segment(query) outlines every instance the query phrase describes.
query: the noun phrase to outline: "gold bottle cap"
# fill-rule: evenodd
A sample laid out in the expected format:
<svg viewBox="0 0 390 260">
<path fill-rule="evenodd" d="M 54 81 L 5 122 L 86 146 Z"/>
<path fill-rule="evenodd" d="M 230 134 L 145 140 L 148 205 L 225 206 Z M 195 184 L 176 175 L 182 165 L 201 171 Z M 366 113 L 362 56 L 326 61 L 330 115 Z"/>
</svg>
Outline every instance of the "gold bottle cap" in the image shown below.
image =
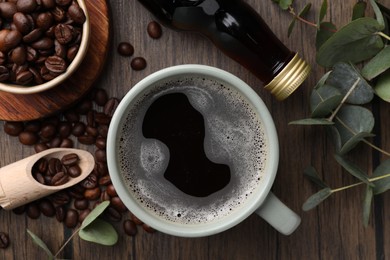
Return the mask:
<svg viewBox="0 0 390 260">
<path fill-rule="evenodd" d="M 269 90 L 276 98 L 277 100 L 282 101 L 295 91 L 303 82 L 309 74 L 310 70 L 310 66 L 296 54 L 287 65 L 283 69 L 270 83 L 265 86 L 265 89 Z"/>
</svg>

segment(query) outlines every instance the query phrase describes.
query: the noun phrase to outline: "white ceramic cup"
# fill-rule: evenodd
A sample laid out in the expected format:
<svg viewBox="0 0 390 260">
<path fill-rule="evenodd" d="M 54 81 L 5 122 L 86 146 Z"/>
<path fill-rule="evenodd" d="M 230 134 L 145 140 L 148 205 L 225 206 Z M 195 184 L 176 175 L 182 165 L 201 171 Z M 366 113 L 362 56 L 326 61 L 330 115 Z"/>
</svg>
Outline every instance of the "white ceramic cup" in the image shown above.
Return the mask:
<svg viewBox="0 0 390 260">
<path fill-rule="evenodd" d="M 129 210 L 142 221 L 157 230 L 172 235 L 184 237 L 199 237 L 206 236 L 218 233 L 228 229 L 236 225 L 253 213 L 258 214 L 282 234 L 289 235 L 300 225 L 300 217 L 281 202 L 270 190 L 275 178 L 278 166 L 279 156 L 278 140 L 274 123 L 272 118 L 266 106 L 259 96 L 244 82 L 235 76 L 225 71 L 213 67 L 202 65 L 193 65 L 189 64 L 170 67 L 156 72 L 148 76 L 135 85 L 124 97 L 117 108 L 112 118 L 109 129 L 107 143 L 107 157 L 110 176 L 118 195 Z M 203 76 L 227 84 L 239 91 L 256 110 L 259 117 L 263 124 L 268 142 L 268 152 L 265 173 L 262 180 L 253 192 L 251 198 L 246 200 L 241 207 L 237 208 L 231 213 L 215 221 L 211 222 L 192 224 L 182 224 L 165 220 L 147 209 L 133 197 L 122 176 L 119 165 L 119 158 L 118 147 L 120 135 L 119 134 L 121 123 L 126 117 L 126 111 L 134 105 L 134 101 L 160 81 L 179 76 L 188 77 L 192 75 Z"/>
</svg>

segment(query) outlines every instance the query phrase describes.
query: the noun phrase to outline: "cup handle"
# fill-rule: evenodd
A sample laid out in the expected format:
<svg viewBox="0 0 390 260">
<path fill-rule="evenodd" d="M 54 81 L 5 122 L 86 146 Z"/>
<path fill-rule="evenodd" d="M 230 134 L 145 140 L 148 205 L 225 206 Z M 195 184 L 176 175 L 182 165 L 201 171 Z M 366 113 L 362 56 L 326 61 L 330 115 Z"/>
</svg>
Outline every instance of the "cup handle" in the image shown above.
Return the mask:
<svg viewBox="0 0 390 260">
<path fill-rule="evenodd" d="M 272 226 L 281 233 L 285 235 L 290 235 L 299 225 L 302 219 L 294 212 L 284 204 L 271 192 L 270 192 L 267 197 L 263 203 L 255 212 L 265 220 Z"/>
</svg>

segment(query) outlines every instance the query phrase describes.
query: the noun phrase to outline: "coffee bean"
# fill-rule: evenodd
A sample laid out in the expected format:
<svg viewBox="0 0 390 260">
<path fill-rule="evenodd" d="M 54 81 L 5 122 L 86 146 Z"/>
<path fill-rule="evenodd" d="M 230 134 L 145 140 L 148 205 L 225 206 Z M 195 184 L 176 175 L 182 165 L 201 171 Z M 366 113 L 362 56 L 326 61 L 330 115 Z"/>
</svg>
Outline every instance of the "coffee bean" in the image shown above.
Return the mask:
<svg viewBox="0 0 390 260">
<path fill-rule="evenodd" d="M 28 34 L 31 31 L 33 26 L 30 21 L 24 13 L 20 12 L 16 12 L 13 16 L 13 23 L 14 23 L 17 30 L 24 35 Z"/>
<path fill-rule="evenodd" d="M 95 200 L 99 198 L 101 194 L 101 190 L 100 187 L 96 187 L 91 189 L 86 189 L 84 193 L 84 197 L 89 200 Z"/>
<path fill-rule="evenodd" d="M 36 42 L 43 34 L 43 30 L 40 28 L 36 28 L 24 36 L 23 37 L 23 42 L 28 43 Z"/>
<path fill-rule="evenodd" d="M 142 57 L 138 57 L 134 58 L 131 62 L 131 68 L 134 70 L 141 70 L 145 69 L 147 65 L 146 60 Z"/>
<path fill-rule="evenodd" d="M 55 7 L 56 5 L 55 0 L 41 0 L 41 5 L 46 9 L 51 9 Z"/>
<path fill-rule="evenodd" d="M 84 199 L 84 194 L 85 188 L 79 184 L 72 186 L 71 188 L 67 189 L 68 194 L 75 199 Z"/>
<path fill-rule="evenodd" d="M 56 22 L 62 22 L 66 17 L 66 15 L 65 10 L 64 10 L 61 8 L 57 6 L 55 8 L 50 11 L 52 13 L 53 17 Z"/>
<path fill-rule="evenodd" d="M 43 12 L 45 13 L 40 13 L 37 17 L 35 21 L 36 27 L 40 28 L 44 31 L 45 31 L 50 28 L 53 24 L 54 20 L 53 15 L 49 12 Z"/>
<path fill-rule="evenodd" d="M 132 56 L 134 53 L 134 48 L 130 43 L 126 42 L 123 42 L 119 43 L 117 50 L 120 55 L 125 56 Z"/>
<path fill-rule="evenodd" d="M 10 77 L 10 71 L 4 66 L 0 66 L 0 82 L 3 82 L 7 81 Z"/>
<path fill-rule="evenodd" d="M 63 59 L 65 59 L 67 54 L 67 47 L 65 45 L 61 44 L 56 40 L 54 40 L 54 47 L 55 55 L 62 58 Z"/>
<path fill-rule="evenodd" d="M 55 186 L 59 186 L 64 184 L 68 182 L 69 177 L 62 171 L 61 172 L 57 172 L 52 178 L 51 183 L 51 185 Z"/>
<path fill-rule="evenodd" d="M 39 72 L 36 68 L 31 68 L 30 66 L 29 70 L 32 74 L 33 76 L 33 80 L 34 80 L 36 84 L 40 84 L 44 83 L 44 81 Z"/>
<path fill-rule="evenodd" d="M 62 145 L 63 139 L 60 137 L 55 137 L 51 139 L 50 143 L 50 147 L 53 148 L 60 147 L 61 143 Z"/>
<path fill-rule="evenodd" d="M 95 119 L 96 123 L 103 125 L 109 125 L 110 121 L 111 121 L 111 117 L 110 117 L 104 113 L 100 112 L 96 112 L 98 113 L 95 113 Z"/>
<path fill-rule="evenodd" d="M 123 228 L 126 234 L 130 236 L 135 236 L 137 233 L 137 227 L 136 225 L 132 220 L 128 219 L 123 222 Z"/>
<path fill-rule="evenodd" d="M 111 206 L 110 206 L 105 210 L 105 214 L 111 221 L 115 222 L 119 222 L 121 220 L 122 216 L 122 214 L 114 208 Z"/>
<path fill-rule="evenodd" d="M 85 131 L 87 135 L 89 135 L 95 137 L 96 137 L 99 135 L 97 128 L 89 126 L 87 126 Z M 96 143 L 97 141 L 98 137 L 96 140 Z"/>
<path fill-rule="evenodd" d="M 68 168 L 68 175 L 73 178 L 75 178 L 81 175 L 81 171 L 82 171 L 80 167 L 81 166 L 75 165 L 74 165 Z"/>
<path fill-rule="evenodd" d="M 72 127 L 71 123 L 67 122 L 61 122 L 58 127 L 58 133 L 60 136 L 60 137 L 64 138 L 69 137 L 72 131 Z"/>
<path fill-rule="evenodd" d="M 57 206 L 55 209 L 55 214 L 57 221 L 62 222 L 64 221 L 65 217 L 66 214 L 64 206 Z"/>
<path fill-rule="evenodd" d="M 59 172 L 62 171 L 62 165 L 61 161 L 57 158 L 51 158 L 49 159 L 48 168 L 48 174 L 53 176 L 54 175 Z"/>
<path fill-rule="evenodd" d="M 111 182 L 111 180 L 110 175 L 107 175 L 100 177 L 98 183 L 100 184 L 98 185 L 106 186 L 110 184 Z"/>
<path fill-rule="evenodd" d="M 102 137 L 106 138 L 108 133 L 108 125 L 99 125 L 98 128 L 98 132 Z"/>
<path fill-rule="evenodd" d="M 0 248 L 3 248 L 4 249 L 8 247 L 10 243 L 9 239 L 9 235 L 8 234 L 4 232 L 0 232 Z"/>
<path fill-rule="evenodd" d="M 79 156 L 75 153 L 71 153 L 64 155 L 61 160 L 62 164 L 66 166 L 72 166 L 77 164 L 79 160 Z"/>
<path fill-rule="evenodd" d="M 58 73 L 62 73 L 66 71 L 67 67 L 66 61 L 62 58 L 57 56 L 49 56 L 45 61 L 45 65 L 47 69 L 51 72 Z"/>
<path fill-rule="evenodd" d="M 79 210 L 83 210 L 87 208 L 88 208 L 89 204 L 89 201 L 85 199 L 78 199 L 74 201 L 74 207 Z"/>
<path fill-rule="evenodd" d="M 24 124 L 21 122 L 5 122 L 4 125 L 4 131 L 9 135 L 13 136 L 17 136 L 22 132 L 24 128 Z"/>
<path fill-rule="evenodd" d="M 68 138 L 64 138 L 61 143 L 60 146 L 62 148 L 73 148 L 74 144 L 73 146 L 73 140 Z"/>
<path fill-rule="evenodd" d="M 106 151 L 104 150 L 99 149 L 95 151 L 95 157 L 96 161 L 101 162 L 107 162 Z"/>
<path fill-rule="evenodd" d="M 122 201 L 118 196 L 114 196 L 116 197 L 112 197 L 110 201 L 111 201 L 111 203 L 112 207 L 113 207 L 120 212 L 124 213 L 125 212 L 127 211 L 127 208 Z"/>
<path fill-rule="evenodd" d="M 46 125 L 42 127 L 40 134 L 41 137 L 48 139 L 52 137 L 56 134 L 56 127 L 52 124 L 46 124 Z"/>
<path fill-rule="evenodd" d="M 92 211 L 88 208 L 80 212 L 78 220 L 81 224 L 90 213 Z"/>
<path fill-rule="evenodd" d="M 106 149 L 106 139 L 102 137 L 97 137 L 99 138 L 96 138 L 95 146 L 99 149 L 104 150 Z M 96 131 L 97 133 L 97 130 Z"/>
<path fill-rule="evenodd" d="M 26 85 L 30 83 L 33 79 L 34 77 L 32 73 L 28 70 L 29 71 L 23 71 L 19 73 L 16 74 L 16 78 L 15 82 L 20 85 Z"/>
<path fill-rule="evenodd" d="M 73 61 L 77 54 L 79 49 L 79 45 L 75 45 L 71 46 L 68 50 L 66 54 L 66 57 L 69 62 Z"/>
<path fill-rule="evenodd" d="M 60 6 L 67 6 L 73 1 L 71 0 L 56 0 L 56 3 Z"/>
<path fill-rule="evenodd" d="M 83 11 L 77 3 L 78 2 L 74 1 L 73 0 L 72 5 L 69 6 L 68 11 L 69 16 L 76 24 L 80 24 L 81 25 L 86 21 L 86 17 Z"/>
<path fill-rule="evenodd" d="M 0 31 L 0 51 L 7 52 L 12 49 L 19 45 L 22 39 L 22 36 L 20 32 L 15 30 L 12 30 L 4 29 Z"/>
<path fill-rule="evenodd" d="M 53 217 L 56 213 L 56 211 L 52 202 L 47 199 L 42 199 L 39 203 L 38 205 L 40 210 L 42 213 L 44 215 L 48 217 Z"/>
<path fill-rule="evenodd" d="M 55 204 L 59 206 L 65 205 L 69 203 L 71 198 L 70 197 L 65 191 L 60 191 L 55 193 L 50 196 L 50 200 Z"/>
<path fill-rule="evenodd" d="M 39 172 L 45 174 L 48 169 L 48 164 L 49 166 L 48 160 L 46 158 L 42 158 L 40 159 L 36 162 L 37 168 Z"/>
<path fill-rule="evenodd" d="M 41 184 L 45 185 L 45 179 L 43 175 L 41 175 L 43 174 L 39 172 L 35 174 L 34 175 L 35 180 Z"/>
<path fill-rule="evenodd" d="M 52 48 L 54 46 L 54 42 L 51 38 L 45 37 L 42 38 L 30 44 L 31 47 L 37 50 L 46 50 Z"/>
<path fill-rule="evenodd" d="M 72 134 L 77 137 L 83 135 L 84 135 L 86 129 L 86 125 L 82 122 L 78 122 L 74 124 Z"/>
<path fill-rule="evenodd" d="M 30 121 L 26 123 L 24 131 L 27 131 L 37 133 L 41 130 L 41 122 L 36 120 L 37 121 Z"/>
<path fill-rule="evenodd" d="M 108 170 L 107 163 L 105 162 L 97 162 L 96 165 L 97 172 L 99 176 L 104 176 L 108 174 Z"/>
<path fill-rule="evenodd" d="M 115 111 L 119 104 L 119 100 L 116 98 L 110 98 L 105 105 L 103 111 L 107 116 L 112 117 Z"/>
<path fill-rule="evenodd" d="M 12 62 L 18 65 L 21 65 L 25 63 L 27 58 L 27 53 L 25 48 L 21 46 L 18 46 L 9 52 L 9 57 Z"/>
<path fill-rule="evenodd" d="M 95 137 L 88 135 L 85 135 L 77 137 L 77 140 L 81 143 L 86 145 L 90 145 L 94 144 L 96 139 L 95 138 Z"/>
<path fill-rule="evenodd" d="M 96 111 L 92 110 L 88 112 L 87 115 L 87 125 L 92 127 L 96 127 L 95 116 L 95 112 Z"/>
<path fill-rule="evenodd" d="M 110 197 L 106 191 L 102 191 L 104 192 L 101 192 L 100 200 L 103 201 L 110 201 L 111 198 Z"/>
<path fill-rule="evenodd" d="M 49 149 L 49 146 L 47 144 L 43 143 L 37 143 L 39 144 L 35 144 L 34 149 L 36 153 L 42 152 L 43 151 Z"/>
<path fill-rule="evenodd" d="M 71 228 L 75 228 L 78 223 L 78 212 L 76 210 L 72 209 L 68 209 L 66 213 L 65 219 L 64 222 L 66 226 L 66 227 Z"/>
<path fill-rule="evenodd" d="M 36 0 L 18 0 L 16 3 L 17 10 L 24 13 L 30 13 L 32 12 L 36 9 L 37 5 L 37 4 Z"/>
<path fill-rule="evenodd" d="M 153 21 L 148 24 L 147 29 L 148 34 L 151 38 L 156 39 L 160 38 L 162 34 L 162 30 L 161 26 L 158 22 L 154 21 Z"/>
<path fill-rule="evenodd" d="M 88 99 L 85 99 L 78 103 L 78 104 L 75 110 L 76 110 L 76 112 L 80 114 L 85 115 L 91 110 L 93 106 L 92 101 Z"/>
<path fill-rule="evenodd" d="M 14 14 L 18 11 L 15 3 L 11 2 L 1 2 L 0 5 L 0 13 L 3 18 L 8 19 L 12 19 Z"/>
<path fill-rule="evenodd" d="M 21 143 L 25 145 L 32 145 L 36 144 L 38 140 L 38 136 L 33 132 L 27 131 L 22 131 L 19 135 L 18 137 L 20 142 Z"/>
<path fill-rule="evenodd" d="M 107 193 L 112 197 L 114 197 L 118 196 L 116 191 L 113 185 L 114 184 L 109 184 L 106 189 Z"/>
<path fill-rule="evenodd" d="M 74 110 L 69 110 L 71 111 L 67 111 L 64 115 L 67 121 L 71 123 L 75 123 L 79 121 L 80 119 L 79 113 L 78 115 Z"/>
<path fill-rule="evenodd" d="M 108 101 L 108 97 L 107 92 L 103 89 L 96 89 L 95 93 L 94 94 L 94 100 L 96 104 L 100 106 L 104 106 L 107 102 Z"/>
<path fill-rule="evenodd" d="M 98 183 L 98 179 L 96 175 L 92 173 L 91 173 L 81 182 L 81 186 L 85 188 L 86 189 L 92 189 L 96 187 L 97 187 Z"/>
<path fill-rule="evenodd" d="M 72 41 L 73 37 L 73 32 L 74 30 L 72 26 L 70 25 L 62 24 L 58 24 L 55 28 L 55 37 L 57 41 L 61 44 L 66 44 Z"/>
<path fill-rule="evenodd" d="M 26 212 L 27 212 L 27 216 L 32 219 L 36 219 L 39 218 L 40 214 L 41 213 L 37 204 L 35 203 L 32 203 L 28 204 Z"/>
</svg>

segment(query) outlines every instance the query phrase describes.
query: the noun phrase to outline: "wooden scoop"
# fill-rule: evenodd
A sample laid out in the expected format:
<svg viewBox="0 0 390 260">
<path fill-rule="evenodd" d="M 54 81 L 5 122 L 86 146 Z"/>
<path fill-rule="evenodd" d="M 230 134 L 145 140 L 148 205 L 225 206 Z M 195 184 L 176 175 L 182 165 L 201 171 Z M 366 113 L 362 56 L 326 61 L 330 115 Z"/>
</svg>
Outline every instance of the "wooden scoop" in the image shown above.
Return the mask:
<svg viewBox="0 0 390 260">
<path fill-rule="evenodd" d="M 4 167 L 0 168 L 0 206 L 6 209 L 12 209 L 27 203 L 38 199 L 74 185 L 82 180 L 91 173 L 95 165 L 94 156 L 90 153 L 83 150 L 67 148 L 52 148 L 33 155 Z M 44 185 L 35 180 L 32 174 L 32 169 L 34 165 L 39 159 L 44 157 L 48 159 L 53 158 L 58 158 L 60 159 L 65 155 L 70 153 L 76 153 L 79 157 L 79 165 L 81 169 L 81 173 L 79 177 L 69 179 L 69 181 L 62 185 L 56 186 L 52 186 Z"/>
</svg>

